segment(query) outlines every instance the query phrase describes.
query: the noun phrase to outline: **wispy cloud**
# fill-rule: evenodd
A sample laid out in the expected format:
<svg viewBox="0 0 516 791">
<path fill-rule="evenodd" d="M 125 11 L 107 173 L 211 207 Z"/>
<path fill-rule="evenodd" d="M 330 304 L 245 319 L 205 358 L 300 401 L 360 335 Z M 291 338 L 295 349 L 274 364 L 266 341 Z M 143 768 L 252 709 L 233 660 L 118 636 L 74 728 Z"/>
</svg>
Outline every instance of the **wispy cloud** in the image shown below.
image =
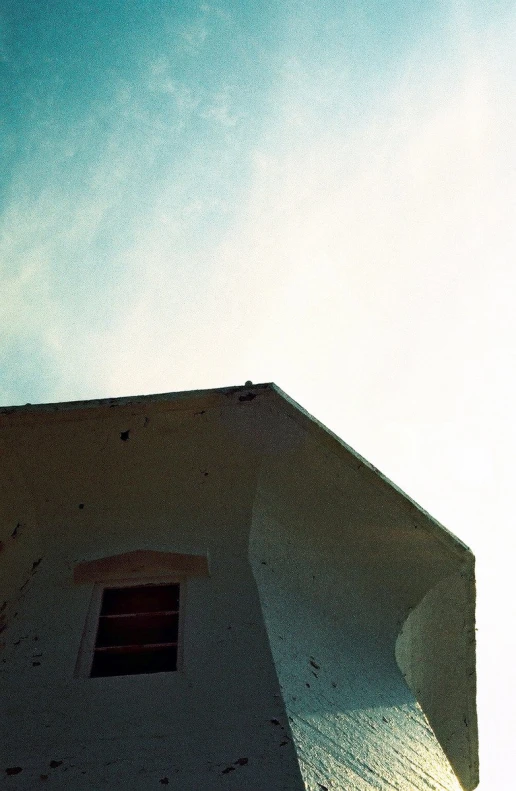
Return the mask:
<svg viewBox="0 0 516 791">
<path fill-rule="evenodd" d="M 348 409 L 360 409 L 364 391 L 372 406 L 381 398 L 395 421 L 401 390 L 424 384 L 420 356 L 426 357 L 428 374 L 449 378 L 435 402 L 444 412 L 466 338 L 454 321 L 457 304 L 472 322 L 481 293 L 497 298 L 485 281 L 485 260 L 497 260 L 497 283 L 503 283 L 514 186 L 508 175 L 512 155 L 508 141 L 513 117 L 512 79 L 499 53 L 510 51 L 510 25 L 504 24 L 476 41 L 469 23 L 448 21 L 448 61 L 431 54 L 434 41 L 430 33 L 425 47 L 407 48 L 375 102 L 351 113 L 357 86 L 337 55 L 311 67 L 310 53 L 286 45 L 277 55 L 278 77 L 268 99 L 270 116 L 248 143 L 249 170 L 235 173 L 229 151 L 220 163 L 210 145 L 194 146 L 190 138 L 177 136 L 201 121 L 234 130 L 248 105 L 237 102 L 229 80 L 212 92 L 179 76 L 169 55 L 162 53 L 145 59 L 139 82 L 119 81 L 113 110 L 120 120 L 102 140 L 97 158 L 86 162 L 87 187 L 65 189 L 64 169 L 41 199 L 22 189 L 28 171 L 20 169 L 4 219 L 4 260 L 9 261 L 10 331 L 15 336 L 24 321 L 55 358 L 56 372 L 80 356 L 81 392 L 108 395 L 232 381 L 240 370 L 254 377 L 289 381 L 303 371 L 314 390 L 331 381 L 335 361 L 355 374 Z M 81 149 L 80 131 L 63 144 L 73 159 Z M 68 292 L 56 284 L 56 263 L 69 283 Z M 81 285 L 81 267 L 87 282 L 81 302 L 72 295 Z M 446 354 L 435 357 L 436 338 L 446 339 Z M 99 259 L 111 274 L 93 279 Z M 169 98 L 171 105 L 149 103 L 152 96 Z M 231 189 L 240 184 L 237 203 Z M 71 317 L 70 296 L 78 314 Z"/>
<path fill-rule="evenodd" d="M 208 19 L 211 9 L 207 4 L 200 4 L 195 18 L 187 23 L 183 24 L 178 27 L 178 36 L 179 42 L 189 54 L 198 55 L 202 48 L 209 34 Z"/>
<path fill-rule="evenodd" d="M 232 89 L 230 86 L 225 86 L 222 90 L 216 93 L 209 101 L 206 107 L 201 113 L 202 118 L 210 119 L 226 127 L 232 127 L 237 124 L 242 114 L 234 111 L 234 104 L 231 97 Z"/>
</svg>

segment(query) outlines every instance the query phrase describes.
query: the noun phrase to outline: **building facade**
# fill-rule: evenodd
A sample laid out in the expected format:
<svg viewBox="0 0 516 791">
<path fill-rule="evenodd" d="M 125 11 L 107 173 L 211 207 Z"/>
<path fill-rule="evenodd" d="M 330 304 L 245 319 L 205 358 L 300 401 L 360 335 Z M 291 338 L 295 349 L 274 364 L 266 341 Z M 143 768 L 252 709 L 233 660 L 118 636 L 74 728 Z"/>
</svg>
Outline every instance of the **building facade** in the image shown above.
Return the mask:
<svg viewBox="0 0 516 791">
<path fill-rule="evenodd" d="M 412 791 L 473 789 L 478 781 L 475 685 L 473 554 L 466 547 L 392 485 L 381 474 L 271 384 L 208 391 L 2 409 L 0 413 L 1 658 L 3 787 L 31 791 L 48 781 L 56 789 L 151 789 L 166 786 L 183 791 L 301 791 L 393 789 Z"/>
</svg>

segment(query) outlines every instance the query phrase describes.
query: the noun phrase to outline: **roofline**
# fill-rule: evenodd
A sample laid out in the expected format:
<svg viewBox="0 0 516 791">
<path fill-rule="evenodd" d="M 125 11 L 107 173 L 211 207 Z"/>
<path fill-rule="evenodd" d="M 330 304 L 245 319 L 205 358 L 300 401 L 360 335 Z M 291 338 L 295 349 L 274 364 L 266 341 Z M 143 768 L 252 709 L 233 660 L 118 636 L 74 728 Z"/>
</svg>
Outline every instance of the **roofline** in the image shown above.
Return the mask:
<svg viewBox="0 0 516 791">
<path fill-rule="evenodd" d="M 94 409 L 101 407 L 135 406 L 149 403 L 172 402 L 180 402 L 190 399 L 210 399 L 215 396 L 220 395 L 229 396 L 241 390 L 265 390 L 277 387 L 271 383 L 260 383 L 249 385 L 238 385 L 226 387 L 197 390 L 169 392 L 155 394 L 127 396 L 112 398 L 95 399 L 61 402 L 50 402 L 34 404 L 30 403 L 0 407 L 0 415 L 43 413 L 54 413 L 76 410 Z M 280 392 L 280 388 L 275 388 Z"/>
<path fill-rule="evenodd" d="M 70 412 L 82 412 L 81 418 L 91 417 L 86 413 L 97 409 L 165 404 L 172 410 L 185 408 L 187 401 L 189 407 L 204 408 L 215 407 L 222 396 L 229 397 L 240 391 L 254 393 L 258 391 L 269 392 L 283 411 L 321 441 L 331 453 L 351 463 L 357 471 L 362 470 L 362 474 L 369 476 L 372 484 L 380 488 L 389 495 L 398 497 L 404 501 L 421 527 L 430 531 L 446 546 L 456 554 L 473 556 L 468 546 L 433 517 L 379 470 L 312 415 L 273 382 L 207 389 L 76 401 L 21 405 L 0 407 L 0 420 L 5 417 L 27 419 L 41 415 L 57 417 L 61 414 L 64 420 L 74 419 Z"/>
<path fill-rule="evenodd" d="M 305 425 L 310 427 L 311 433 L 318 434 L 322 441 L 331 452 L 342 457 L 345 455 L 354 460 L 356 470 L 365 470 L 372 482 L 387 493 L 401 498 L 410 508 L 421 527 L 428 529 L 445 545 L 455 553 L 462 555 L 468 554 L 473 562 L 474 557 L 470 548 L 440 522 L 433 517 L 405 492 L 337 435 L 313 416 L 273 382 L 268 387 L 283 401 L 283 407 L 290 415 L 299 422 L 299 416 Z"/>
</svg>

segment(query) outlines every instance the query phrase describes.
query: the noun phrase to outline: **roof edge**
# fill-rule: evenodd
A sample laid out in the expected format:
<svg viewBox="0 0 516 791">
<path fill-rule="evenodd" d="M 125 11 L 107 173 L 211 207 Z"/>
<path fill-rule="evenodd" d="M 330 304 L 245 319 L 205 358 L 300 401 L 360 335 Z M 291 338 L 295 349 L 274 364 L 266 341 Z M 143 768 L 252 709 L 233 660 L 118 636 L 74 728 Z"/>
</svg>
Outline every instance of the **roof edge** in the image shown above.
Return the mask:
<svg viewBox="0 0 516 791">
<path fill-rule="evenodd" d="M 356 469 L 362 469 L 371 475 L 372 482 L 391 494 L 397 495 L 412 509 L 423 524 L 433 532 L 449 548 L 460 554 L 466 553 L 473 554 L 468 546 L 433 517 L 379 470 L 310 413 L 272 381 L 264 383 L 236 385 L 226 387 L 143 395 L 61 402 L 54 402 L 0 407 L 0 418 L 4 416 L 30 416 L 43 414 L 54 415 L 73 412 L 94 410 L 100 408 L 133 407 L 172 402 L 172 407 L 181 408 L 186 401 L 193 400 L 204 406 L 214 405 L 214 400 L 222 396 L 230 396 L 241 391 L 268 391 L 277 398 L 282 408 L 295 420 L 313 433 L 318 435 L 333 454 L 342 455 L 343 452 L 356 463 Z"/>
<path fill-rule="evenodd" d="M 373 483 L 380 486 L 384 490 L 401 498 L 409 508 L 413 510 L 423 525 L 430 529 L 440 541 L 450 549 L 461 556 L 466 553 L 474 557 L 472 550 L 454 534 L 430 514 L 378 469 L 321 422 L 314 417 L 305 409 L 274 383 L 267 385 L 279 399 L 282 407 L 290 416 L 299 421 L 300 416 L 305 425 L 315 434 L 319 434 L 331 452 L 342 456 L 343 451 L 356 462 L 356 470 L 362 469 L 370 473 Z"/>
<path fill-rule="evenodd" d="M 101 407 L 136 406 L 141 404 L 167 402 L 180 402 L 191 398 L 200 399 L 220 395 L 229 396 L 242 390 L 266 390 L 275 387 L 272 383 L 257 383 L 207 389 L 169 392 L 154 394 L 116 397 L 112 398 L 90 399 L 74 401 L 52 402 L 34 404 L 30 403 L 8 406 L 0 406 L 0 415 L 65 412 L 75 410 L 93 409 Z"/>
</svg>

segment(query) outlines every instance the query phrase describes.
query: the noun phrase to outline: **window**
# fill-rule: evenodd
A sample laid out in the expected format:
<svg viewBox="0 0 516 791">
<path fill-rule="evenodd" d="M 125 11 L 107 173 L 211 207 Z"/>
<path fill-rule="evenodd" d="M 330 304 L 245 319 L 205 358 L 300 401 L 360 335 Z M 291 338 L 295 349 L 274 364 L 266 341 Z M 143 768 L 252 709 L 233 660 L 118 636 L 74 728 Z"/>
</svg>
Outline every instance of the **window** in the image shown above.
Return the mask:
<svg viewBox="0 0 516 791">
<path fill-rule="evenodd" d="M 189 554 L 140 549 L 114 555 L 106 556 L 91 560 L 76 560 L 73 567 L 74 584 L 92 586 L 90 605 L 83 632 L 74 672 L 75 678 L 116 676 L 176 671 L 183 668 L 182 639 L 187 587 L 190 579 L 209 576 L 208 554 Z"/>
<path fill-rule="evenodd" d="M 128 587 L 107 587 L 103 589 L 90 673 L 90 677 L 144 674 L 177 670 L 178 648 L 180 583 L 168 584 L 147 584 Z"/>
</svg>

